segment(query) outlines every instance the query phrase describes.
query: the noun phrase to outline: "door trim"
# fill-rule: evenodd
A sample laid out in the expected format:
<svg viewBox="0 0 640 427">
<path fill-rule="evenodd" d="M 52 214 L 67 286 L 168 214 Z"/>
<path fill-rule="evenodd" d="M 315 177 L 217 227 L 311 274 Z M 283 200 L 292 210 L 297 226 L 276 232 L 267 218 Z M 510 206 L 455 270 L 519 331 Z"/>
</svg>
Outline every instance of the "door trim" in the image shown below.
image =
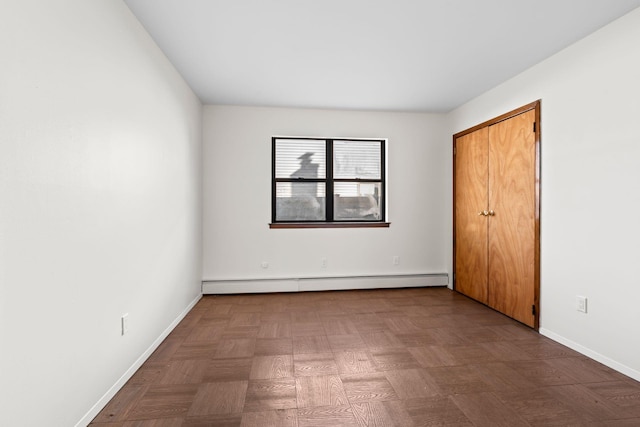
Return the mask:
<svg viewBox="0 0 640 427">
<path fill-rule="evenodd" d="M 453 135 L 453 154 L 452 158 L 453 166 L 453 210 L 452 214 L 453 232 L 453 251 L 452 255 L 453 263 L 453 290 L 456 290 L 456 215 L 456 161 L 455 157 L 456 153 L 456 140 L 460 137 L 476 131 L 482 128 L 490 126 L 531 110 L 535 110 L 535 186 L 534 190 L 535 198 L 534 226 L 535 230 L 534 255 L 534 306 L 535 312 L 533 329 L 539 330 L 541 313 L 540 302 L 540 240 L 541 220 L 540 216 L 541 206 L 541 119 L 541 99 L 535 101 L 484 122 L 457 133 Z"/>
</svg>

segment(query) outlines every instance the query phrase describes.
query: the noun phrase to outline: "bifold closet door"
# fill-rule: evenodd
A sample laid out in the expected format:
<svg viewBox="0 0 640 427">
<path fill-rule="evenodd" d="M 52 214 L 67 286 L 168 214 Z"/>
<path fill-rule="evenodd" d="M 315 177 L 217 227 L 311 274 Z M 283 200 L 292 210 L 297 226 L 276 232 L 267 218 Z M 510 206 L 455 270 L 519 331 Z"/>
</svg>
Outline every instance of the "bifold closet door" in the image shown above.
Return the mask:
<svg viewBox="0 0 640 427">
<path fill-rule="evenodd" d="M 535 304 L 535 257 L 536 163 L 535 111 L 531 110 L 488 127 L 489 151 L 489 193 L 488 207 L 492 214 L 488 218 L 488 305 L 509 316 L 532 327 L 535 325 L 535 315 L 531 306 Z"/>
<path fill-rule="evenodd" d="M 453 136 L 454 138 L 454 289 L 507 315 L 533 328 L 537 328 L 537 314 L 539 278 L 538 171 L 538 144 L 536 120 L 539 115 L 539 101 Z"/>
<path fill-rule="evenodd" d="M 455 261 L 456 269 L 455 282 L 456 290 L 482 303 L 488 304 L 488 226 L 487 219 L 481 212 L 488 209 L 488 164 L 489 160 L 488 139 L 489 133 L 486 127 L 460 137 L 456 141 L 455 170 L 456 203 L 455 218 L 456 230 Z"/>
</svg>

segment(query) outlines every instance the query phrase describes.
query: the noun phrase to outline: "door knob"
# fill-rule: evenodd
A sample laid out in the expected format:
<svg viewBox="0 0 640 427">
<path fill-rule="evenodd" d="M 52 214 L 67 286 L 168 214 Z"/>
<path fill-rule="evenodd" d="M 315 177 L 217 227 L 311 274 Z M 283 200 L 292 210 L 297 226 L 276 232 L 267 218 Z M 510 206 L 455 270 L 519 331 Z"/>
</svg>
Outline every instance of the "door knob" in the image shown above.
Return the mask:
<svg viewBox="0 0 640 427">
<path fill-rule="evenodd" d="M 494 216 L 495 214 L 496 213 L 492 210 L 489 210 L 488 213 L 489 216 Z"/>
<path fill-rule="evenodd" d="M 489 215 L 489 211 L 485 211 L 487 210 L 479 212 L 478 211 L 478 216 L 487 216 Z"/>
</svg>

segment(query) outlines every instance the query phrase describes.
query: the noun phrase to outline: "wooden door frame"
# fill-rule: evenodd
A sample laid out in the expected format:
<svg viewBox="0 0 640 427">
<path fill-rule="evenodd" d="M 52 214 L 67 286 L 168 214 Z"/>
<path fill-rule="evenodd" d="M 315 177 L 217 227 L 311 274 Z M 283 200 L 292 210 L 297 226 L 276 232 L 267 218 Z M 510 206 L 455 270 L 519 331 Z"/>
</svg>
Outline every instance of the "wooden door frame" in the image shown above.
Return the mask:
<svg viewBox="0 0 640 427">
<path fill-rule="evenodd" d="M 459 137 L 466 135 L 482 128 L 490 126 L 518 115 L 531 110 L 535 110 L 535 187 L 534 191 L 535 197 L 534 225 L 535 229 L 534 258 L 534 307 L 535 311 L 534 320 L 534 329 L 539 331 L 540 317 L 540 209 L 541 169 L 541 99 L 538 100 L 513 110 L 453 135 L 453 154 L 452 158 L 453 162 L 453 267 L 453 290 L 456 290 L 456 217 L 456 160 L 455 156 L 456 150 L 456 142 Z"/>
</svg>

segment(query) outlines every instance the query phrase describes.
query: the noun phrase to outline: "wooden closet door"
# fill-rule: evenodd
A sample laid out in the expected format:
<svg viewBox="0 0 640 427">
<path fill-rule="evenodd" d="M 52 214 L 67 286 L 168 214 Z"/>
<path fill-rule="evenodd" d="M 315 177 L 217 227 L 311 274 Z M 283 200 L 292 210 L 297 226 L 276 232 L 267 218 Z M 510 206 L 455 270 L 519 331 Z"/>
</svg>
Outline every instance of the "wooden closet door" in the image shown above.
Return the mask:
<svg viewBox="0 0 640 427">
<path fill-rule="evenodd" d="M 536 139 L 534 130 L 535 118 L 535 111 L 531 110 L 495 124 L 489 127 L 489 209 L 495 213 L 488 217 L 488 248 L 489 252 L 488 271 L 488 305 L 509 316 L 534 328 L 535 316 L 531 308 L 535 303 L 535 255 L 536 229 L 535 225 L 536 199 Z"/>
<path fill-rule="evenodd" d="M 487 209 L 488 185 L 488 128 L 486 127 L 457 138 L 455 144 L 455 279 L 455 286 L 456 290 L 476 300 L 484 303 L 488 303 L 487 282 L 488 275 L 487 238 L 488 217 L 478 214 Z"/>
</svg>

